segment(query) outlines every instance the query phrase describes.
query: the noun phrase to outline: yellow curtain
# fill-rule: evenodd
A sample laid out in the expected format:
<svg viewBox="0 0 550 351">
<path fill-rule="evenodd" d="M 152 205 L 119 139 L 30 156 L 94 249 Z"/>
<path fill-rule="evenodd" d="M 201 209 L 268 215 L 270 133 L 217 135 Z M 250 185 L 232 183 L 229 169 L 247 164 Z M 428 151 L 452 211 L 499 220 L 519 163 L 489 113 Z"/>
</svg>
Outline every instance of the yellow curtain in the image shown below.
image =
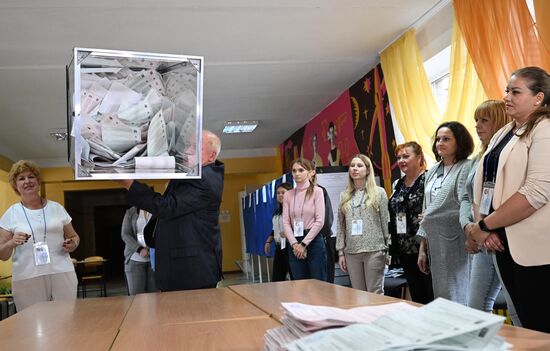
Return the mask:
<svg viewBox="0 0 550 351">
<path fill-rule="evenodd" d="M 480 103 L 487 99 L 464 44 L 456 20 L 453 26 L 448 103 L 445 113 L 441 113 L 437 105 L 423 65 L 423 60 L 418 49 L 415 30 L 409 30 L 399 39 L 381 54 L 381 62 L 389 97 L 397 124 L 406 141 L 417 141 L 423 148 L 428 158 L 433 159 L 431 153 L 432 136 L 439 124 L 445 121 L 458 120 L 468 128 L 475 140 L 475 123 L 473 117 L 474 110 Z"/>
<path fill-rule="evenodd" d="M 502 98 L 510 74 L 516 69 L 527 66 L 539 66 L 550 70 L 550 52 L 544 46 L 534 25 L 525 0 L 454 0 L 455 14 L 468 49 L 474 63 L 476 70 L 488 96 L 495 99 Z"/>
<path fill-rule="evenodd" d="M 394 117 L 406 141 L 418 141 L 429 155 L 430 145 L 430 138 L 441 119 L 440 114 L 431 90 L 416 41 L 416 31 L 413 29 L 408 31 L 399 39 L 381 54 L 381 63 L 388 92 L 389 99 L 392 105 Z"/>
</svg>

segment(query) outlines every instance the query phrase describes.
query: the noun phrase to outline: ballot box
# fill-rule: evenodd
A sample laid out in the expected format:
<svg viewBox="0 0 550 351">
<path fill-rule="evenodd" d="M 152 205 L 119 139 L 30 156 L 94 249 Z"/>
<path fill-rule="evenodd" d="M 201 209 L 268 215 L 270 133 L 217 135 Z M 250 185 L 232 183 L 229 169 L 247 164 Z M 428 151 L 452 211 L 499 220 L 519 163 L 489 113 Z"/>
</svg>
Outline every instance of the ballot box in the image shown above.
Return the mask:
<svg viewBox="0 0 550 351">
<path fill-rule="evenodd" d="M 108 179 L 164 179 L 201 178 L 201 144 L 204 58 L 197 56 L 83 48 L 74 48 L 72 58 L 66 68 L 67 95 L 68 159 L 75 171 L 75 180 Z"/>
</svg>

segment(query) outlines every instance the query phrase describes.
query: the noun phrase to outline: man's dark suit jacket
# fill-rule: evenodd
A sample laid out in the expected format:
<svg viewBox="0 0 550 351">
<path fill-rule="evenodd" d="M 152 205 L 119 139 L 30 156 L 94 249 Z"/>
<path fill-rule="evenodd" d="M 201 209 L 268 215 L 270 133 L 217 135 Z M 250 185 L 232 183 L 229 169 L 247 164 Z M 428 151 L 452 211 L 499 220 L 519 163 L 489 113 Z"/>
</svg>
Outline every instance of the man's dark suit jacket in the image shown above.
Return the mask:
<svg viewBox="0 0 550 351">
<path fill-rule="evenodd" d="M 154 192 L 149 186 L 134 181 L 128 192 L 128 198 L 130 203 L 153 214 L 147 228 L 151 233 L 154 226 L 155 268 L 156 286 L 162 291 L 184 290 L 215 287 L 222 276 L 222 251 L 220 230 L 218 220 L 223 189 L 224 175 L 224 164 L 217 161 L 212 164 L 202 167 L 202 179 L 192 179 L 170 180 L 167 188 L 163 195 Z"/>
</svg>

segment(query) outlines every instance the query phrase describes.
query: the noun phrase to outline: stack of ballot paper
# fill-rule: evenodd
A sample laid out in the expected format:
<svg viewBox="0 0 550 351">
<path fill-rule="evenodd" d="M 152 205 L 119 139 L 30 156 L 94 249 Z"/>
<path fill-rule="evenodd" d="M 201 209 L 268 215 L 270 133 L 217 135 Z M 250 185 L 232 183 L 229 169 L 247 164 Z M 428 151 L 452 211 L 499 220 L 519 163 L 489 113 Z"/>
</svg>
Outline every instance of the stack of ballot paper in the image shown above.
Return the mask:
<svg viewBox="0 0 550 351">
<path fill-rule="evenodd" d="M 80 115 L 74 118 L 71 134 L 77 141 L 76 154 L 85 168 L 139 168 L 136 157 L 155 158 L 147 161 L 147 168 L 156 169 L 175 169 L 176 160 L 183 159 L 190 168 L 197 164 L 188 160 L 189 156 L 185 152 L 185 148 L 194 146 L 196 138 L 196 122 L 198 73 L 194 65 L 185 65 L 162 74 L 155 70 L 156 62 L 152 67 L 150 62 L 129 62 L 112 60 L 111 65 L 118 67 L 116 71 L 97 71 L 84 67 L 81 74 Z M 125 63 L 138 65 L 144 69 L 139 69 L 134 66 L 130 69 L 122 67 Z"/>
<path fill-rule="evenodd" d="M 512 347 L 496 334 L 504 322 L 504 317 L 483 312 L 443 299 L 439 298 L 431 303 L 420 308 L 416 308 L 403 302 L 384 305 L 359 307 L 347 310 L 327 307 L 298 304 L 282 304 L 285 311 L 283 326 L 267 331 L 265 338 L 265 350 L 288 350 L 292 351 L 313 350 L 371 350 L 375 351 L 390 350 L 480 350 L 487 351 L 506 350 Z"/>
</svg>

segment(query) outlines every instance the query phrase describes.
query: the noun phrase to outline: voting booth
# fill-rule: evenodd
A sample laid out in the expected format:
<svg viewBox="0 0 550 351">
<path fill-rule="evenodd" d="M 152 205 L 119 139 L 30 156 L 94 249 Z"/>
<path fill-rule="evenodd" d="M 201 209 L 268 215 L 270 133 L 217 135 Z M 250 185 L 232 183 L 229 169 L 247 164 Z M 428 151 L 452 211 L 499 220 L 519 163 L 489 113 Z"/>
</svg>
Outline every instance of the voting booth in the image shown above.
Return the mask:
<svg viewBox="0 0 550 351">
<path fill-rule="evenodd" d="M 75 171 L 75 180 L 106 179 L 162 179 L 201 178 L 201 148 L 204 58 L 199 56 L 193 56 L 81 48 L 74 48 L 71 62 L 66 66 L 67 84 L 67 104 L 68 150 L 69 160 Z"/>
</svg>

